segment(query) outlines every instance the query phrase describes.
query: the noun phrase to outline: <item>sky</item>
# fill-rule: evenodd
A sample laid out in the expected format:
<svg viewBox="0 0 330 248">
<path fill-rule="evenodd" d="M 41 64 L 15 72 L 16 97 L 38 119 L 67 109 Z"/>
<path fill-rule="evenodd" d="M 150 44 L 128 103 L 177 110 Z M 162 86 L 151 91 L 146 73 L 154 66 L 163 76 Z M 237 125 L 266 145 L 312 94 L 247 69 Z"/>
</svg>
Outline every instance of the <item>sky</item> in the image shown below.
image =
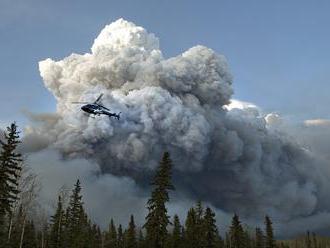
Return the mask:
<svg viewBox="0 0 330 248">
<path fill-rule="evenodd" d="M 121 17 L 142 26 L 159 37 L 161 49 L 165 57 L 175 56 L 195 45 L 200 44 L 211 48 L 217 52 L 226 56 L 234 79 L 234 98 L 254 103 L 270 113 L 274 111 L 299 120 L 303 119 L 330 118 L 328 108 L 330 101 L 328 96 L 330 91 L 329 78 L 330 33 L 328 29 L 330 22 L 330 2 L 323 0 L 316 1 L 298 0 L 248 0 L 188 1 L 184 0 L 172 1 L 148 0 L 131 1 L 127 0 L 116 1 L 104 0 L 97 1 L 31 0 L 0 0 L 0 52 L 1 56 L 0 69 L 0 103 L 2 107 L 0 114 L 0 128 L 15 120 L 23 127 L 27 121 L 24 112 L 29 111 L 39 113 L 55 111 L 55 99 L 44 86 L 38 71 L 38 62 L 49 57 L 53 59 L 60 59 L 72 53 L 88 53 L 94 40 L 103 27 Z"/>
</svg>

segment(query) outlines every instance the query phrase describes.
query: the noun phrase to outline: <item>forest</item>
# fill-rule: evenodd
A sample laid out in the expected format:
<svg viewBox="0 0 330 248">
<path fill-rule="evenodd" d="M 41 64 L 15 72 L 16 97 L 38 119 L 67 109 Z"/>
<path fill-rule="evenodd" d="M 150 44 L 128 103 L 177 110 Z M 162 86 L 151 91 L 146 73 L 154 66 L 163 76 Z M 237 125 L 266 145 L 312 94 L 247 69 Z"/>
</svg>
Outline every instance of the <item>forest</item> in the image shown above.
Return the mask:
<svg viewBox="0 0 330 248">
<path fill-rule="evenodd" d="M 215 212 L 208 206 L 204 206 L 201 201 L 196 201 L 195 205 L 188 209 L 185 220 L 180 220 L 178 215 L 169 216 L 166 205 L 170 200 L 169 193 L 176 189 L 171 181 L 172 171 L 172 163 L 169 152 L 165 152 L 160 160 L 159 165 L 151 181 L 152 190 L 149 199 L 146 203 L 148 213 L 145 218 L 145 223 L 141 226 L 136 226 L 133 214 L 127 217 L 127 225 L 115 224 L 116 215 L 109 222 L 108 228 L 104 230 L 92 222 L 85 210 L 83 196 L 83 186 L 79 180 L 73 183 L 73 188 L 68 196 L 60 193 L 57 200 L 57 205 L 50 217 L 46 216 L 42 221 L 37 223 L 34 213 L 30 211 L 37 198 L 37 190 L 38 184 L 34 174 L 24 168 L 24 156 L 19 153 L 20 135 L 16 124 L 12 123 L 3 134 L 3 138 L 0 143 L 0 247 L 11 248 L 292 248 L 317 248 L 330 247 L 330 239 L 306 231 L 306 234 L 291 240 L 275 240 L 272 219 L 268 216 L 264 216 L 264 227 L 250 227 L 242 223 L 238 214 L 234 214 L 229 228 L 224 234 L 220 234 L 216 220 Z"/>
</svg>

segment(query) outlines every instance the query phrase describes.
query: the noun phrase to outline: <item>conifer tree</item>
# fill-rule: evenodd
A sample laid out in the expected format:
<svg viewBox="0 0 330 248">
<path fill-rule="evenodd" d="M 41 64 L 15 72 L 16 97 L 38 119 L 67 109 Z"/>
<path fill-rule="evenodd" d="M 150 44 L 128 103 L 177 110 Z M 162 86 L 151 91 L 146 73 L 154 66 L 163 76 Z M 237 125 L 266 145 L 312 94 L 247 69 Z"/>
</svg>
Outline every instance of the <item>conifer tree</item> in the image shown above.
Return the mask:
<svg viewBox="0 0 330 248">
<path fill-rule="evenodd" d="M 245 248 L 244 239 L 244 232 L 238 216 L 239 215 L 235 214 L 232 219 L 232 224 L 231 224 L 229 233 L 230 237 L 230 247 L 233 248 Z"/>
<path fill-rule="evenodd" d="M 190 248 L 198 248 L 199 239 L 198 241 L 197 239 L 197 231 L 198 229 L 196 227 L 196 217 L 197 219 L 195 208 L 191 208 L 188 212 L 185 224 L 185 235 L 184 239 L 185 247 Z"/>
<path fill-rule="evenodd" d="M 173 222 L 173 228 L 170 240 L 169 245 L 171 248 L 180 248 L 182 244 L 182 227 L 180 223 L 180 221 L 178 215 L 174 215 Z"/>
<path fill-rule="evenodd" d="M 175 189 L 171 183 L 171 174 L 172 162 L 169 153 L 165 152 L 163 156 L 159 166 L 157 169 L 152 185 L 154 188 L 151 197 L 148 201 L 148 214 L 146 218 L 146 222 L 144 226 L 146 229 L 146 239 L 147 245 L 151 248 L 164 248 L 167 238 L 167 227 L 170 222 L 167 214 L 167 210 L 165 205 L 169 200 L 168 191 Z"/>
<path fill-rule="evenodd" d="M 100 228 L 95 224 L 91 225 L 90 228 L 88 238 L 86 241 L 86 246 L 90 248 L 100 248 L 102 243 L 102 236 Z"/>
<path fill-rule="evenodd" d="M 105 242 L 104 247 L 107 248 L 117 248 L 117 232 L 116 227 L 114 223 L 113 219 L 111 219 L 108 231 L 105 236 Z"/>
<path fill-rule="evenodd" d="M 136 230 L 136 228 L 134 220 L 134 216 L 132 215 L 131 215 L 129 224 L 125 237 L 125 248 L 137 248 Z"/>
<path fill-rule="evenodd" d="M 64 217 L 64 212 L 62 200 L 61 196 L 59 196 L 58 199 L 57 208 L 55 213 L 51 218 L 50 235 L 49 240 L 49 244 L 51 248 L 58 248 L 63 247 L 64 239 L 64 226 L 65 222 Z"/>
<path fill-rule="evenodd" d="M 119 248 L 123 248 L 124 246 L 124 235 L 121 223 L 118 228 L 117 243 L 117 247 Z"/>
<path fill-rule="evenodd" d="M 203 221 L 203 233 L 202 231 L 204 238 L 203 236 L 204 246 L 202 247 L 209 248 L 216 248 L 219 242 L 218 238 L 219 238 L 217 227 L 216 225 L 215 214 L 211 209 L 212 208 L 207 207 L 205 213 Z"/>
<path fill-rule="evenodd" d="M 265 240 L 264 235 L 261 229 L 257 227 L 255 231 L 255 247 L 258 248 L 264 248 Z"/>
<path fill-rule="evenodd" d="M 201 201 L 199 200 L 196 205 L 195 209 L 196 215 L 195 234 L 196 243 L 195 246 L 198 247 L 204 247 L 206 246 L 205 233 L 204 227 L 205 229 L 204 222 L 204 209 Z"/>
<path fill-rule="evenodd" d="M 269 217 L 270 216 L 265 216 L 266 235 L 265 242 L 265 247 L 268 248 L 275 248 L 276 246 L 275 240 L 274 239 L 272 223 Z"/>
<path fill-rule="evenodd" d="M 13 123 L 7 128 L 7 132 L 4 133 L 4 140 L 0 140 L 1 149 L 0 154 L 0 242 L 2 239 L 3 243 L 5 239 L 6 226 L 5 219 L 7 215 L 11 214 L 12 208 L 12 204 L 17 200 L 18 188 L 17 190 L 20 172 L 22 168 L 21 161 L 22 163 L 22 158 L 21 154 L 17 152 L 17 147 L 20 142 L 19 137 L 19 133 L 16 125 L 17 124 Z"/>
<path fill-rule="evenodd" d="M 243 240 L 245 247 L 246 248 L 252 248 L 253 243 L 248 230 L 247 227 L 244 229 L 243 230 Z"/>
<path fill-rule="evenodd" d="M 84 229 L 86 225 L 85 213 L 84 212 L 82 199 L 80 182 L 78 179 L 71 194 L 69 205 L 67 209 L 66 218 L 66 224 L 67 240 L 66 245 L 71 248 L 81 247 L 83 240 Z"/>
</svg>

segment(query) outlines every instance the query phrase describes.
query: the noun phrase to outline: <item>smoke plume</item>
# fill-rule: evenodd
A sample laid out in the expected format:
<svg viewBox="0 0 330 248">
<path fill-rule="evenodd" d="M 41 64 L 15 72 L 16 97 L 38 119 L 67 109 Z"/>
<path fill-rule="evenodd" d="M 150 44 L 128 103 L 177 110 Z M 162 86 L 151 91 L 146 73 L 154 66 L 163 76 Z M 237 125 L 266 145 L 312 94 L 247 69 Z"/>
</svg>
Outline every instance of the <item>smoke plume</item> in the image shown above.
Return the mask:
<svg viewBox="0 0 330 248">
<path fill-rule="evenodd" d="M 177 190 L 174 194 L 170 209 L 183 215 L 185 209 L 198 198 L 214 207 L 221 218 L 220 226 L 234 211 L 251 223 L 260 223 L 265 214 L 270 214 L 277 226 L 279 235 L 286 225 L 291 225 L 293 232 L 306 231 L 299 223 L 312 222 L 315 229 L 326 228 L 328 223 L 320 221 L 320 214 L 329 216 L 330 203 L 327 196 L 329 170 L 325 167 L 325 161 L 316 157 L 315 153 L 301 145 L 300 141 L 284 133 L 277 114 L 265 115 L 255 105 L 232 100 L 232 77 L 225 57 L 204 46 L 196 46 L 177 56 L 168 59 L 163 57 L 157 36 L 130 22 L 120 19 L 104 28 L 95 40 L 90 53 L 72 55 L 58 61 L 47 58 L 39 63 L 40 74 L 47 88 L 57 100 L 57 113 L 40 115 L 29 114 L 34 123 L 26 129 L 23 148 L 29 154 L 29 164 L 44 177 L 44 197 L 56 195 L 56 190 L 63 184 L 73 184 L 72 178 L 81 177 L 85 183 L 86 204 L 97 221 L 101 221 L 102 216 L 120 216 L 119 222 L 132 211 L 143 221 L 143 208 L 149 193 L 148 182 L 164 151 L 170 151 L 174 165 L 174 180 Z M 105 94 L 101 103 L 115 112 L 122 112 L 122 118 L 118 121 L 105 116 L 94 118 L 86 116 L 73 101 L 93 102 L 101 93 Z"/>
</svg>

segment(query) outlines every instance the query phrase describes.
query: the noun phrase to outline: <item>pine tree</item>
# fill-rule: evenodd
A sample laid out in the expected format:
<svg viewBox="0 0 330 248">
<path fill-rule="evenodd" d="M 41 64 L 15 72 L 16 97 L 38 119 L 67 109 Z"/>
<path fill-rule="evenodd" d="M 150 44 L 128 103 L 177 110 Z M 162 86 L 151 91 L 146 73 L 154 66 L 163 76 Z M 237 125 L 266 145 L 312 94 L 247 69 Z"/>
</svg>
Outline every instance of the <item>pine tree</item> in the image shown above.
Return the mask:
<svg viewBox="0 0 330 248">
<path fill-rule="evenodd" d="M 17 200 L 18 190 L 18 181 L 20 173 L 22 168 L 21 161 L 22 163 L 22 158 L 21 154 L 16 151 L 17 147 L 20 142 L 16 124 L 12 123 L 8 128 L 7 126 L 7 132 L 4 133 L 4 141 L 0 140 L 1 149 L 0 156 L 0 242 L 3 238 L 5 240 L 6 225 L 5 220 L 6 216 L 11 215 L 12 207 L 13 203 Z"/>
<path fill-rule="evenodd" d="M 219 240 L 217 239 L 219 238 L 217 226 L 216 227 L 215 213 L 210 209 L 212 208 L 207 207 L 205 213 L 203 221 L 203 231 L 202 233 L 204 237 L 203 236 L 204 246 L 202 247 L 209 248 L 216 248 Z"/>
<path fill-rule="evenodd" d="M 204 222 L 204 209 L 201 201 L 199 200 L 196 205 L 195 209 L 196 215 L 195 234 L 194 234 L 196 238 L 195 242 L 196 242 L 195 246 L 198 247 L 204 247 L 206 246 L 205 233 L 204 227 L 205 229 Z"/>
<path fill-rule="evenodd" d="M 275 248 L 276 246 L 276 244 L 274 238 L 273 232 L 272 223 L 269 217 L 270 216 L 265 216 L 266 235 L 265 243 L 265 247 L 268 248 Z"/>
<path fill-rule="evenodd" d="M 174 225 L 170 241 L 170 247 L 173 248 L 180 248 L 182 244 L 182 227 L 180 223 L 180 221 L 178 215 L 176 215 L 174 216 L 173 225 Z"/>
<path fill-rule="evenodd" d="M 264 248 L 265 240 L 264 235 L 261 229 L 257 227 L 255 231 L 255 247 L 258 248 Z"/>
<path fill-rule="evenodd" d="M 88 238 L 86 241 L 87 247 L 92 248 L 100 248 L 102 243 L 102 236 L 100 228 L 95 224 L 91 225 L 90 228 Z"/>
<path fill-rule="evenodd" d="M 247 227 L 244 229 L 243 230 L 243 240 L 245 247 L 246 248 L 252 248 L 253 242 L 250 236 L 250 234 Z"/>
<path fill-rule="evenodd" d="M 123 248 L 124 246 L 124 235 L 121 223 L 118 228 L 117 244 L 117 247 L 119 248 Z"/>
<path fill-rule="evenodd" d="M 196 218 L 197 218 L 195 208 L 191 208 L 188 212 L 185 224 L 185 235 L 184 239 L 185 247 L 190 248 L 198 248 L 198 245 L 199 241 L 197 237 Z"/>
<path fill-rule="evenodd" d="M 116 248 L 118 247 L 117 242 L 117 232 L 116 227 L 114 223 L 113 219 L 111 219 L 108 231 L 105 236 L 105 243 L 104 247 L 107 248 Z"/>
<path fill-rule="evenodd" d="M 125 237 L 125 248 L 137 248 L 136 230 L 136 228 L 134 220 L 134 216 L 132 215 L 131 215 L 129 224 Z"/>
<path fill-rule="evenodd" d="M 84 211 L 83 206 L 81 191 L 80 181 L 78 179 L 77 181 L 70 197 L 70 200 L 66 215 L 66 231 L 67 236 L 66 245 L 70 248 L 77 248 L 82 246 L 83 239 L 84 235 L 84 229 L 86 226 L 86 220 Z"/>
<path fill-rule="evenodd" d="M 230 227 L 229 236 L 230 234 L 230 247 L 233 248 L 245 248 L 244 239 L 244 232 L 241 224 L 239 220 L 239 218 L 237 214 L 236 213 L 233 217 L 231 226 Z"/>
<path fill-rule="evenodd" d="M 58 199 L 57 208 L 55 213 L 52 217 L 51 215 L 51 220 L 50 235 L 49 244 L 51 248 L 59 248 L 63 247 L 64 239 L 64 226 L 65 222 L 64 217 L 64 211 L 61 196 L 59 196 Z"/>
<path fill-rule="evenodd" d="M 167 238 L 167 227 L 170 223 L 169 218 L 165 204 L 169 201 L 168 191 L 175 189 L 171 183 L 171 174 L 172 162 L 169 153 L 165 152 L 158 168 L 152 184 L 154 188 L 151 197 L 148 201 L 148 214 L 146 218 L 146 222 L 144 226 L 146 229 L 146 237 L 147 245 L 151 248 L 164 248 Z"/>
</svg>

